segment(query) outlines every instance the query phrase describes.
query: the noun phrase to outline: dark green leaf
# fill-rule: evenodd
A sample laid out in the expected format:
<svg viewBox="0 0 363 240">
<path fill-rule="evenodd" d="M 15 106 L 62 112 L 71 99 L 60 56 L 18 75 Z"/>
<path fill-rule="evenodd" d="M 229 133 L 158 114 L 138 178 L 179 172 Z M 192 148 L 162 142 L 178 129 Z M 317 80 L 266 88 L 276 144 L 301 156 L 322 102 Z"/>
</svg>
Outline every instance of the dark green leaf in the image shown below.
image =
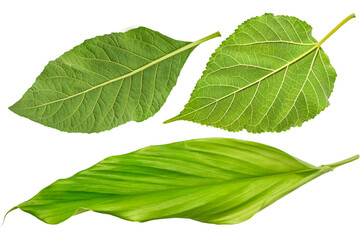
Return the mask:
<svg viewBox="0 0 363 240">
<path fill-rule="evenodd" d="M 139 122 L 153 116 L 163 105 L 171 90 L 175 86 L 177 78 L 188 56 L 197 45 L 220 35 L 216 33 L 193 43 L 175 40 L 145 27 L 141 27 L 124 33 L 114 33 L 97 37 L 87 40 L 48 64 L 32 86 L 17 103 L 10 107 L 13 112 L 47 126 L 68 132 L 83 132 L 87 133 L 104 131 L 133 120 Z"/>
</svg>

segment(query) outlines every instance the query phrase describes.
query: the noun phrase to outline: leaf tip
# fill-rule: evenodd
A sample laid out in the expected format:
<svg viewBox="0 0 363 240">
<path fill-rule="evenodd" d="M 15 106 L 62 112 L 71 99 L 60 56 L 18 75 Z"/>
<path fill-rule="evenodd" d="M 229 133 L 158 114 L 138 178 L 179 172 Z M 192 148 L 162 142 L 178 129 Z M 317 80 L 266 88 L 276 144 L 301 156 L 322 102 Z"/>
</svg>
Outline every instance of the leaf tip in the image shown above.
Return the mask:
<svg viewBox="0 0 363 240">
<path fill-rule="evenodd" d="M 16 106 L 16 103 L 8 107 L 9 110 L 14 113 L 20 115 L 18 113 L 15 104 Z"/>
<path fill-rule="evenodd" d="M 174 118 L 171 118 L 167 120 L 164 121 L 163 124 L 166 124 L 176 121 L 176 117 L 172 117 Z"/>
<path fill-rule="evenodd" d="M 4 224 L 5 222 L 5 220 L 8 214 L 14 210 L 15 210 L 19 207 L 17 206 L 12 208 L 5 214 L 5 217 L 4 215 L 3 220 L 1 224 L 0 225 L 1 228 Z"/>
</svg>

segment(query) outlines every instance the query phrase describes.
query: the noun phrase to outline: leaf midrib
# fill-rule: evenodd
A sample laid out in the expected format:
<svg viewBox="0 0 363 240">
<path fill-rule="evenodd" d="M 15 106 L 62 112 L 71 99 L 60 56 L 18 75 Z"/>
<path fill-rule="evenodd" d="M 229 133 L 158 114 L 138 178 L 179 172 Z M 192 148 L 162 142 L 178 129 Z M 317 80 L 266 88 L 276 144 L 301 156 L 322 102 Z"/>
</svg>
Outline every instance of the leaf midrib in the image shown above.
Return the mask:
<svg viewBox="0 0 363 240">
<path fill-rule="evenodd" d="M 208 184 L 204 184 L 192 186 L 185 186 L 168 189 L 143 193 L 133 194 L 129 194 L 107 193 L 100 193 L 103 194 L 126 196 L 131 195 L 133 196 L 149 194 L 155 194 L 164 192 L 181 190 L 193 188 L 198 188 L 216 185 L 222 185 L 231 183 L 236 182 L 236 183 L 241 182 L 248 180 L 249 181 L 259 179 L 275 177 L 280 176 L 291 175 L 303 173 L 307 173 L 317 171 L 318 175 L 319 176 L 327 172 L 332 171 L 332 168 L 326 165 L 324 165 L 319 167 L 306 169 L 304 170 L 292 171 L 288 172 L 271 174 L 260 176 L 248 178 L 242 178 L 230 180 L 223 180 L 220 182 L 216 183 L 216 182 Z M 95 193 L 94 191 L 92 192 L 88 192 L 91 193 Z M 114 196 L 110 196 L 108 197 L 112 197 Z M 96 192 L 99 193 L 101 192 Z"/>
<path fill-rule="evenodd" d="M 89 92 L 102 87 L 109 84 L 113 83 L 131 76 L 144 70 L 158 63 L 179 53 L 180 53 L 182 48 L 180 48 L 170 53 L 165 55 L 162 57 L 152 61 L 150 63 L 146 64 L 143 66 L 128 73 L 116 78 L 112 79 L 109 80 L 85 90 L 75 94 L 56 100 L 46 103 L 30 107 L 24 109 L 29 109 L 36 108 L 44 106 L 58 102 L 67 100 L 83 94 L 85 94 Z M 182 51 L 189 49 L 187 48 Z M 186 45 L 187 46 L 191 44 Z"/>
<path fill-rule="evenodd" d="M 166 121 L 164 122 L 166 123 L 177 120 L 184 117 L 194 113 L 214 104 L 221 101 L 246 89 L 254 85 L 259 83 L 273 75 L 290 66 L 301 59 L 320 47 L 321 43 L 319 42 L 320 43 L 315 43 L 314 47 L 313 47 L 307 51 L 296 58 L 277 69 L 270 73 L 255 81 L 226 95 L 207 104 L 201 107 L 183 115 L 181 115 Z"/>
</svg>

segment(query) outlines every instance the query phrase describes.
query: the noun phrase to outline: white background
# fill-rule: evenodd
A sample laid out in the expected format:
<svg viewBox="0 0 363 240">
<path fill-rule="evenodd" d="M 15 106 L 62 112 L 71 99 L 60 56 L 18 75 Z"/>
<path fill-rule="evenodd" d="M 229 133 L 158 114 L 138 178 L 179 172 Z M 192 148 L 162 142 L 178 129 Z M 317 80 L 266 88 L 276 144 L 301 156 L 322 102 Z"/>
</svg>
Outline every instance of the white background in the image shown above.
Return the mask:
<svg viewBox="0 0 363 240">
<path fill-rule="evenodd" d="M 256 141 L 274 146 L 315 165 L 330 163 L 341 160 L 359 153 L 363 154 L 362 138 L 363 106 L 362 52 L 363 7 L 360 0 L 328 1 L 270 1 L 186 1 L 105 1 L 35 1 L 9 1 L 0 2 L 0 99 L 0 216 L 4 215 L 8 209 L 30 198 L 43 188 L 59 178 L 65 178 L 98 162 L 108 156 L 126 153 L 146 146 L 203 137 L 229 137 Z M 323 46 L 338 74 L 334 90 L 330 99 L 331 105 L 314 119 L 305 123 L 300 127 L 281 133 L 250 134 L 245 131 L 234 133 L 183 121 L 162 125 L 163 121 L 178 114 L 188 100 L 191 92 L 204 69 L 210 55 L 223 39 L 233 32 L 236 27 L 248 18 L 263 14 L 267 12 L 295 16 L 312 24 L 314 37 L 319 40 L 338 23 L 354 11 L 358 17 L 349 22 L 330 38 Z M 191 55 L 184 67 L 176 85 L 162 109 L 153 117 L 141 123 L 131 122 L 108 131 L 97 134 L 70 134 L 46 127 L 16 115 L 7 109 L 30 87 L 47 63 L 86 39 L 107 33 L 124 31 L 139 26 L 145 26 L 176 39 L 194 41 L 218 30 L 223 34 L 221 38 L 211 40 L 199 46 Z M 90 212 L 80 214 L 58 225 L 47 225 L 27 213 L 17 210 L 8 215 L 5 225 L 0 228 L 0 240 L 21 239 L 180 239 L 249 239 L 295 239 L 340 239 L 363 240 L 363 186 L 363 158 L 316 179 L 275 203 L 249 220 L 238 225 L 219 225 L 207 224 L 185 219 L 168 219 L 141 223 L 129 222 L 112 216 Z"/>
</svg>

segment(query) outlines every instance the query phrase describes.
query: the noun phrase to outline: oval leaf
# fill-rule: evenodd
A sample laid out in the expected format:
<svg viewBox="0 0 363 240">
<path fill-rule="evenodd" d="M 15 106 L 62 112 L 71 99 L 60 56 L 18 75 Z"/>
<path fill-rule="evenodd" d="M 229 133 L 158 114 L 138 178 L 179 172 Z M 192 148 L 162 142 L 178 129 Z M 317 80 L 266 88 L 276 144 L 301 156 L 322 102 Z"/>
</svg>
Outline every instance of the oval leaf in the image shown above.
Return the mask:
<svg viewBox="0 0 363 240">
<path fill-rule="evenodd" d="M 325 37 L 322 41 L 318 42 L 311 35 L 312 28 L 305 22 L 293 17 L 285 16 L 275 16 L 270 13 L 265 15 L 247 20 L 231 35 L 222 43 L 212 56 L 201 78 L 198 82 L 189 101 L 180 114 L 165 122 L 170 122 L 178 120 L 187 120 L 232 131 L 240 131 L 244 129 L 250 132 L 258 133 L 267 131 L 272 132 L 278 132 L 286 130 L 294 126 L 300 126 L 304 122 L 314 117 L 329 105 L 328 99 L 332 91 L 336 75 L 334 68 L 330 64 L 328 57 L 321 48 L 321 44 L 340 27 L 355 15 L 349 16 Z"/>
<path fill-rule="evenodd" d="M 269 146 L 257 143 L 225 138 L 209 138 L 192 140 L 157 146 L 151 146 L 123 155 L 110 157 L 88 169 L 80 172 L 69 178 L 59 180 L 44 189 L 31 199 L 22 203 L 13 209 L 18 208 L 33 215 L 46 223 L 55 224 L 62 222 L 76 214 L 91 210 L 96 212 L 110 214 L 127 220 L 142 222 L 155 219 L 168 218 L 188 218 L 207 223 L 224 224 L 234 224 L 247 220 L 256 213 L 307 182 L 335 168 L 358 158 L 358 156 L 333 164 L 316 167 L 291 156 L 284 152 Z"/>
<path fill-rule="evenodd" d="M 141 27 L 122 33 L 114 33 L 89 39 L 48 64 L 32 86 L 17 103 L 10 107 L 13 112 L 47 126 L 68 132 L 83 132 L 88 133 L 108 130 L 132 120 L 140 122 L 154 115 L 163 105 L 171 90 L 175 86 L 177 78 L 188 56 L 197 45 L 220 35 L 216 33 L 193 43 L 175 40 L 145 27 Z"/>
</svg>

